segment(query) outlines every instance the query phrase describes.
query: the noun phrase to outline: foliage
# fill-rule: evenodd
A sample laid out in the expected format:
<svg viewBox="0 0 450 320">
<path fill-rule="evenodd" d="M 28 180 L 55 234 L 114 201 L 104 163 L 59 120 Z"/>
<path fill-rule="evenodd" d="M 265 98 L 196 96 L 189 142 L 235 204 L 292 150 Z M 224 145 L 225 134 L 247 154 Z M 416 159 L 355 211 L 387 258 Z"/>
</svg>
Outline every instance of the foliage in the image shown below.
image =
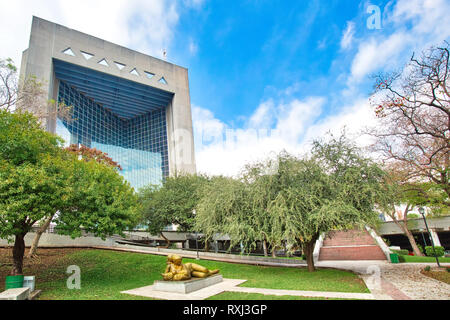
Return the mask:
<svg viewBox="0 0 450 320">
<path fill-rule="evenodd" d="M 44 155 L 56 155 L 59 151 L 59 147 L 62 142 L 62 139 L 43 130 L 34 116 L 29 113 L 11 113 L 4 110 L 0 110 L 0 159 L 4 160 L 13 165 L 20 165 L 26 163 L 37 164 Z"/>
<path fill-rule="evenodd" d="M 41 129 L 37 118 L 28 113 L 0 111 L 0 237 L 5 238 L 15 235 L 15 244 L 13 250 L 14 262 L 13 273 L 21 273 L 25 246 L 24 237 L 35 223 L 53 216 L 57 212 L 56 222 L 61 233 L 74 237 L 81 236 L 81 228 L 94 233 L 100 237 L 120 232 L 137 221 L 135 210 L 137 198 L 133 190 L 113 168 L 95 161 L 80 161 L 77 156 L 60 148 L 61 139 Z"/>
<path fill-rule="evenodd" d="M 288 248 L 291 253 L 297 247 L 301 247 L 307 258 L 310 271 L 314 270 L 312 252 L 315 242 L 322 233 L 337 229 L 347 229 L 376 223 L 375 203 L 384 192 L 380 183 L 384 173 L 378 166 L 361 156 L 355 146 L 342 136 L 338 139 L 332 138 L 330 142 L 315 141 L 311 157 L 299 159 L 284 152 L 280 153 L 276 160 L 270 159 L 266 161 L 247 166 L 239 179 L 220 177 L 213 179 L 204 191 L 197 210 L 196 228 L 205 234 L 208 239 L 218 233 L 227 234 L 231 239 L 231 246 L 241 244 L 248 249 L 255 245 L 256 241 L 267 238 L 273 246 L 284 245 L 285 241 L 289 244 Z M 277 167 L 275 171 L 268 170 Z"/>
<path fill-rule="evenodd" d="M 143 221 L 148 227 L 149 232 L 153 234 L 158 234 L 166 227 L 174 223 L 179 226 L 179 231 L 192 231 L 194 222 L 194 210 L 200 198 L 200 191 L 202 187 L 208 180 L 206 177 L 198 175 L 187 175 L 176 175 L 171 177 L 167 177 L 161 186 L 155 185 L 151 185 L 140 190 L 139 195 L 139 201 L 141 205 L 141 213 Z"/>
<path fill-rule="evenodd" d="M 426 246 L 425 248 L 426 256 L 431 257 L 443 257 L 445 252 L 445 249 L 441 246 L 435 246 L 433 250 L 433 246 Z"/>
<path fill-rule="evenodd" d="M 450 124 L 449 51 L 449 45 L 446 41 L 442 47 L 432 47 L 417 58 L 413 56 L 403 72 L 377 75 L 375 82 L 375 93 L 373 103 L 379 122 L 377 127 L 368 132 L 377 139 L 372 149 L 382 156 L 387 166 L 397 173 L 401 178 L 397 180 L 402 185 L 413 185 L 417 183 L 430 183 L 435 185 L 431 188 L 421 188 L 419 194 L 423 201 L 439 202 L 439 207 L 449 206 L 450 188 L 449 180 Z"/>
<path fill-rule="evenodd" d="M 94 160 L 100 163 L 108 165 L 114 168 L 122 169 L 121 165 L 116 162 L 110 157 L 105 153 L 95 148 L 90 148 L 83 145 L 73 144 L 68 147 L 64 149 L 67 151 L 81 157 L 83 160 L 87 161 Z"/>
<path fill-rule="evenodd" d="M 426 271 L 430 271 L 431 269 L 431 267 L 429 266 L 427 266 L 423 269 Z"/>
<path fill-rule="evenodd" d="M 27 163 L 19 165 L 14 165 L 4 160 L 0 160 L 0 238 L 6 238 L 12 235 L 27 233 L 31 228 L 34 223 L 51 215 L 60 208 L 67 198 L 67 180 L 69 173 L 65 164 L 59 159 L 55 157 L 48 157 L 43 159 L 37 164 Z"/>
<path fill-rule="evenodd" d="M 69 194 L 64 206 L 59 209 L 60 213 L 56 217 L 54 222 L 57 224 L 58 233 L 71 236 L 73 238 L 78 237 L 82 235 L 81 230 L 94 233 L 94 235 L 103 239 L 107 236 L 115 234 L 122 234 L 123 230 L 129 229 L 136 225 L 138 221 L 137 206 L 137 196 L 127 181 L 109 166 L 92 161 L 86 162 L 77 160 L 72 163 L 71 174 L 67 182 L 71 192 Z"/>
<path fill-rule="evenodd" d="M 409 253 L 409 251 L 405 249 L 400 249 L 402 250 L 392 250 L 393 252 L 398 254 L 399 255 L 408 255 Z"/>
<path fill-rule="evenodd" d="M 38 119 L 45 121 L 49 118 L 54 118 L 57 116 L 63 119 L 70 120 L 72 113 L 72 107 L 52 100 L 48 100 L 48 94 L 43 82 L 39 81 L 35 76 L 28 76 L 25 78 L 19 78 L 16 67 L 11 59 L 0 60 L 0 110 L 11 112 L 32 112 Z"/>
<path fill-rule="evenodd" d="M 415 256 L 406 255 L 404 256 L 400 256 L 398 257 L 403 257 L 405 263 L 436 263 L 436 258 L 434 257 L 419 256 L 413 255 Z M 440 262 L 441 263 L 450 263 L 450 258 L 446 257 L 438 257 L 438 259 Z"/>
</svg>

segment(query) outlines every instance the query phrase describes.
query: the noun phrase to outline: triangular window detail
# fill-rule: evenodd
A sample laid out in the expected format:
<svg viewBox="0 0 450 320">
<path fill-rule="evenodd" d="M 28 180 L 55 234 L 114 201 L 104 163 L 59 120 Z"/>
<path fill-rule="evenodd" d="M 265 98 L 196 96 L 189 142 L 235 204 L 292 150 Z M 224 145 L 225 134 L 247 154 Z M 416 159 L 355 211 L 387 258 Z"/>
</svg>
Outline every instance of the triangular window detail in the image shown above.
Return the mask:
<svg viewBox="0 0 450 320">
<path fill-rule="evenodd" d="M 75 56 L 74 52 L 72 51 L 70 47 L 68 48 L 63 51 L 64 54 L 72 56 Z"/>
<path fill-rule="evenodd" d="M 103 65 L 109 67 L 109 65 L 107 61 L 105 60 L 107 59 L 102 59 L 102 60 L 98 62 L 98 64 Z"/>
<path fill-rule="evenodd" d="M 81 51 L 82 54 L 85 59 L 88 60 L 92 58 L 93 56 L 94 58 L 94 55 L 83 51 Z"/>
<path fill-rule="evenodd" d="M 130 73 L 136 76 L 140 76 L 140 75 L 136 69 L 135 67 Z"/>
<path fill-rule="evenodd" d="M 167 85 L 168 84 L 164 77 L 163 77 L 158 81 L 161 83 Z"/>
<path fill-rule="evenodd" d="M 149 79 L 153 78 L 153 77 L 155 74 L 145 71 L 144 71 L 146 75 Z"/>
<path fill-rule="evenodd" d="M 118 62 L 114 62 L 115 64 L 119 69 L 120 70 L 121 70 L 127 65 Z"/>
</svg>

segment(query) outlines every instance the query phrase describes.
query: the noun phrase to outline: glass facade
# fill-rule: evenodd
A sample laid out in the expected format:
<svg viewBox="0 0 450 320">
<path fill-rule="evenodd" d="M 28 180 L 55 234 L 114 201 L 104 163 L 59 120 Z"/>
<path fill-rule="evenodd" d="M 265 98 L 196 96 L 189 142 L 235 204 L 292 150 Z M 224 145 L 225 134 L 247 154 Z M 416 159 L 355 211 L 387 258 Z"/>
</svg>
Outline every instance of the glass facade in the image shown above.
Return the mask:
<svg viewBox="0 0 450 320">
<path fill-rule="evenodd" d="M 166 111 L 165 107 L 130 119 L 124 119 L 84 95 L 63 81 L 60 81 L 58 96 L 58 100 L 73 108 L 72 119 L 68 121 L 61 119 L 57 119 L 56 133 L 63 137 L 67 144 L 79 144 L 89 147 L 98 149 L 108 154 L 112 159 L 120 164 L 122 168 L 120 172 L 131 185 L 136 190 L 149 184 L 160 184 L 163 178 L 169 175 Z"/>
</svg>

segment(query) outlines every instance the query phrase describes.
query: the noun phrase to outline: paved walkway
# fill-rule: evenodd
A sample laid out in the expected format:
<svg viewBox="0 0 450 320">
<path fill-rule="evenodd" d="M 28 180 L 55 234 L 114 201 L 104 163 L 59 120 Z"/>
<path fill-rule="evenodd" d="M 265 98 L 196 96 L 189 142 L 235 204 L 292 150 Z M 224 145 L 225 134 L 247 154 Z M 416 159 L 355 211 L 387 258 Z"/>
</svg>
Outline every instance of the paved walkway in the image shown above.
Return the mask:
<svg viewBox="0 0 450 320">
<path fill-rule="evenodd" d="M 392 299 L 397 300 L 450 300 L 450 285 L 423 275 L 419 272 L 427 265 L 436 266 L 432 263 L 413 263 L 391 264 L 385 261 L 321 261 L 316 264 L 317 267 L 326 267 L 349 270 L 359 273 L 376 299 L 388 300 Z M 450 263 L 440 263 L 444 266 L 450 266 Z"/>
<path fill-rule="evenodd" d="M 274 289 L 254 288 L 242 287 L 237 286 L 247 281 L 246 280 L 234 279 L 223 279 L 223 282 L 186 294 L 169 292 L 158 291 L 153 289 L 153 285 L 125 291 L 122 291 L 121 293 L 152 298 L 170 300 L 203 300 L 207 298 L 221 293 L 226 291 L 230 292 L 251 293 L 257 293 L 266 295 L 289 296 L 309 297 L 330 298 L 357 299 L 372 300 L 376 299 L 375 295 L 364 293 L 327 292 L 315 291 L 286 290 Z"/>
</svg>

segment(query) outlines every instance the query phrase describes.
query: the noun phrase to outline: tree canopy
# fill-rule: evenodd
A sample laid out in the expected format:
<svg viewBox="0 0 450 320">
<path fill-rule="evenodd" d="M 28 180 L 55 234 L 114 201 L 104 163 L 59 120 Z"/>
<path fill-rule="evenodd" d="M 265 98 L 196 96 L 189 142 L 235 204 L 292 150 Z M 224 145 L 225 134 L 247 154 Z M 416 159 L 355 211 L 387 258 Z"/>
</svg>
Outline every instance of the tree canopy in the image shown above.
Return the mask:
<svg viewBox="0 0 450 320">
<path fill-rule="evenodd" d="M 314 271 L 313 255 L 314 244 L 322 233 L 337 229 L 348 229 L 368 225 L 373 225 L 378 221 L 375 206 L 383 191 L 382 180 L 384 173 L 374 162 L 361 156 L 356 147 L 343 137 L 338 139 L 333 138 L 328 142 L 315 141 L 310 157 L 297 158 L 285 152 L 280 153 L 276 160 L 271 159 L 247 166 L 239 179 L 226 178 L 222 177 L 214 179 L 205 189 L 197 209 L 196 228 L 211 238 L 217 233 L 228 234 L 233 244 L 241 243 L 247 248 L 254 246 L 256 241 L 267 240 L 274 246 L 287 242 L 291 251 L 300 246 L 307 258 L 309 270 Z"/>
<path fill-rule="evenodd" d="M 200 175 L 184 174 L 176 175 L 165 178 L 161 185 L 150 185 L 141 189 L 139 193 L 139 201 L 141 205 L 141 215 L 143 220 L 143 224 L 147 225 L 150 233 L 155 234 L 161 234 L 164 228 L 173 224 L 178 226 L 178 231 L 192 231 L 194 222 L 194 210 L 199 200 L 201 187 L 209 180 L 205 177 Z"/>
<path fill-rule="evenodd" d="M 31 229 L 34 223 L 57 214 L 56 220 L 58 232 L 74 237 L 81 236 L 81 228 L 100 237 L 120 233 L 137 222 L 136 210 L 137 196 L 127 182 L 111 166 L 95 161 L 80 161 L 77 155 L 62 149 L 61 145 L 62 139 L 41 129 L 37 118 L 28 113 L 0 111 L 0 237 L 5 238 L 15 236 L 15 244 L 13 249 L 14 265 L 12 272 L 19 275 L 22 271 L 24 248 L 24 237 Z"/>
</svg>

